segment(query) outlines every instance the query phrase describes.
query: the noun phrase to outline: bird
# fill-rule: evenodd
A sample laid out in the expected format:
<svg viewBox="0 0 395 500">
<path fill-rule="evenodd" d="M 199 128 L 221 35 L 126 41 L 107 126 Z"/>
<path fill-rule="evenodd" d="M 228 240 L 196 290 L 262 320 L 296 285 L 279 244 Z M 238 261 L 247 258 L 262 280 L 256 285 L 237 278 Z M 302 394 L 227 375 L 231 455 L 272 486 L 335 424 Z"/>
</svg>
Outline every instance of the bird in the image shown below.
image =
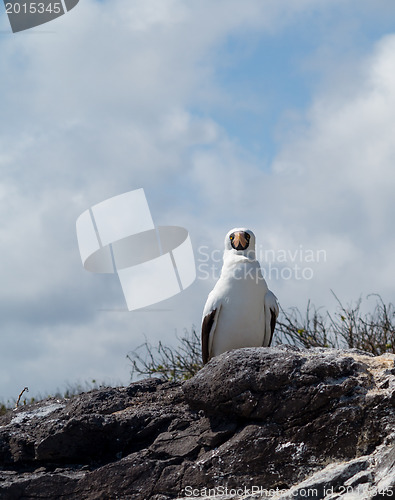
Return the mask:
<svg viewBox="0 0 395 500">
<path fill-rule="evenodd" d="M 268 347 L 271 343 L 279 311 L 279 306 L 276 296 L 270 291 L 262 274 L 260 264 L 256 259 L 255 244 L 256 238 L 252 230 L 244 228 L 234 228 L 228 232 L 225 238 L 225 248 L 223 256 L 223 265 L 220 276 L 213 289 L 209 294 L 203 312 L 201 333 L 203 365 L 207 363 L 211 358 L 230 350 L 246 347 Z"/>
</svg>

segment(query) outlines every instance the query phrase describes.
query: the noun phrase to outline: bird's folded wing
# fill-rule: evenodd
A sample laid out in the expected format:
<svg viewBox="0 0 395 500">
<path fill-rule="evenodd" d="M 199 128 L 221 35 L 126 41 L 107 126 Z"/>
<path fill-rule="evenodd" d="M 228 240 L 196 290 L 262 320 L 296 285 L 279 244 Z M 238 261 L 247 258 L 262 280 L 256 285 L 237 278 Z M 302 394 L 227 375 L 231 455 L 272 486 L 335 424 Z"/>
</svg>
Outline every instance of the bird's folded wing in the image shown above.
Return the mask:
<svg viewBox="0 0 395 500">
<path fill-rule="evenodd" d="M 265 342 L 268 347 L 271 344 L 276 322 L 279 312 L 279 307 L 277 299 L 275 295 L 269 290 L 266 294 L 264 300 L 264 304 L 266 319 L 266 332 L 264 344 Z M 266 340 L 269 335 L 268 343 Z"/>
<path fill-rule="evenodd" d="M 205 364 L 209 361 L 212 341 L 217 323 L 218 317 L 220 311 L 221 303 L 215 308 L 209 312 L 203 317 L 201 334 L 202 346 L 202 355 L 203 363 Z"/>
</svg>

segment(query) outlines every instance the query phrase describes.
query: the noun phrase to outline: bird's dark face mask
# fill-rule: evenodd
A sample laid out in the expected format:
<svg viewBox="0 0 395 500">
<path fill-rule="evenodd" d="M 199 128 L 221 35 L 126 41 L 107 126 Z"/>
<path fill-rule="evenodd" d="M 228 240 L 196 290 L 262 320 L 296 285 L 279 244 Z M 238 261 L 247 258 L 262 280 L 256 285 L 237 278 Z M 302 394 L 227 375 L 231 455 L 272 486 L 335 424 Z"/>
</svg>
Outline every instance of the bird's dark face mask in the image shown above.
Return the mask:
<svg viewBox="0 0 395 500">
<path fill-rule="evenodd" d="M 250 239 L 250 234 L 244 231 L 238 231 L 240 232 L 235 232 L 233 233 L 229 236 L 231 243 L 232 248 L 236 250 L 245 250 L 248 248 Z"/>
</svg>

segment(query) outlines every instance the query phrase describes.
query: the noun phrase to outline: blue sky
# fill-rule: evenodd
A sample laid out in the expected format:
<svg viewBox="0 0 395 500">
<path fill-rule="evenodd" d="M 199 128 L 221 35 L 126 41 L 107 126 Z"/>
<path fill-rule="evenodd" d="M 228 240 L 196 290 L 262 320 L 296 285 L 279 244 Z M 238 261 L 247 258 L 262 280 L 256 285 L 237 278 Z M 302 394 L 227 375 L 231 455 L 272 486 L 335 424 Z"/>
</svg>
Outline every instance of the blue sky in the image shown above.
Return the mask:
<svg viewBox="0 0 395 500">
<path fill-rule="evenodd" d="M 15 397 L 27 385 L 32 395 L 61 389 L 68 383 L 93 379 L 110 383 L 128 383 L 130 367 L 125 355 L 145 340 L 175 342 L 175 333 L 199 324 L 203 306 L 221 265 L 218 261 L 207 278 L 201 251 L 222 252 L 223 238 L 230 228 L 242 225 L 254 230 L 261 256 L 270 248 L 277 257 L 285 252 L 289 261 L 262 262 L 263 268 L 275 267 L 280 275 L 273 274 L 269 284 L 284 308 L 304 307 L 309 299 L 316 305 L 334 309 L 333 289 L 345 303 L 378 292 L 385 300 L 394 301 L 395 245 L 392 227 L 394 208 L 395 6 L 392 0 L 371 1 L 263 0 L 202 0 L 196 3 L 183 0 L 81 0 L 73 10 L 49 24 L 18 34 L 12 33 L 2 4 L 0 12 L 0 237 L 3 264 L 0 268 L 0 400 Z M 150 310 L 127 313 L 116 277 L 88 273 L 82 267 L 75 234 L 76 218 L 91 206 L 120 193 L 143 187 L 156 225 L 181 225 L 189 230 L 197 261 L 198 279 L 187 290 Z M 297 263 L 310 279 L 298 279 L 291 256 L 298 250 L 324 251 L 327 259 L 308 263 L 305 254 Z"/>
</svg>

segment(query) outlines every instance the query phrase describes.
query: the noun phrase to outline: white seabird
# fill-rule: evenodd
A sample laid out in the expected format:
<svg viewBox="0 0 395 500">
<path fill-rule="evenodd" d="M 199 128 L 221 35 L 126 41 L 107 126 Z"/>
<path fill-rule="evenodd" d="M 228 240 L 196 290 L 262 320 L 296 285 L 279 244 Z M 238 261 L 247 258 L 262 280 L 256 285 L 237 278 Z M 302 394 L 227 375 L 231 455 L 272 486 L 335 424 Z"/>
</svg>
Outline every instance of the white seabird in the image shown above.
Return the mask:
<svg viewBox="0 0 395 500">
<path fill-rule="evenodd" d="M 220 277 L 214 288 L 210 293 L 203 311 L 202 330 L 202 351 L 203 363 L 207 363 L 211 358 L 230 350 L 245 347 L 251 347 L 270 346 L 279 310 L 277 299 L 268 288 L 255 254 L 255 235 L 251 230 L 243 228 L 235 228 L 228 232 L 225 238 L 225 249 L 223 259 L 223 265 Z"/>
</svg>

